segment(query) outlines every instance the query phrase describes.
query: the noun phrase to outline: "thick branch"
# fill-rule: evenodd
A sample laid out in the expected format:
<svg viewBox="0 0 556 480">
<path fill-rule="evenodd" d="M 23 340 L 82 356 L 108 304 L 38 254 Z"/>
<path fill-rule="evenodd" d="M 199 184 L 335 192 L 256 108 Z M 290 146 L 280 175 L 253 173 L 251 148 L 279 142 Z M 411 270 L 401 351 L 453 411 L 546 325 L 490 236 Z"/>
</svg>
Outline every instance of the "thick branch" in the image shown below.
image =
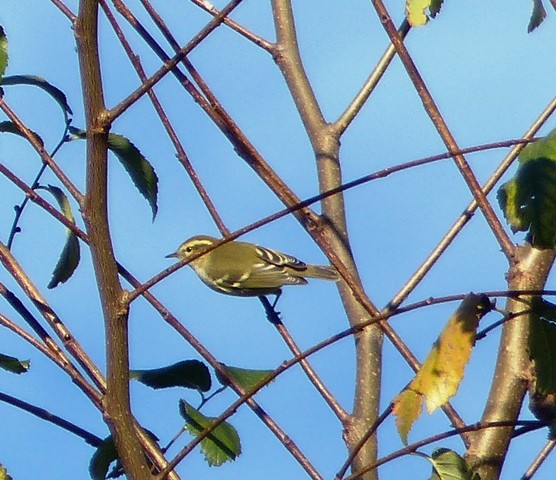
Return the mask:
<svg viewBox="0 0 556 480">
<path fill-rule="evenodd" d="M 481 422 L 486 423 L 502 421 L 516 421 L 520 412 L 527 385 L 526 379 L 529 366 L 527 343 L 529 333 L 530 315 L 521 315 L 505 323 L 502 335 L 493 381 L 485 410 Z M 513 427 L 482 430 L 473 436 L 467 455 L 470 462 L 477 467 L 482 480 L 495 480 L 499 478 L 512 435 Z M 542 290 L 545 284 L 556 254 L 555 250 L 539 250 L 527 245 L 516 250 L 517 263 L 510 272 L 509 290 Z M 523 302 L 532 299 L 521 295 L 519 299 L 509 298 L 506 308 L 508 312 L 516 313 L 527 308 Z"/>
<path fill-rule="evenodd" d="M 302 64 L 297 41 L 291 3 L 289 0 L 274 0 L 272 3 L 277 34 L 277 42 L 274 57 L 284 76 L 310 139 L 316 157 L 320 191 L 330 190 L 341 185 L 342 179 L 339 157 L 339 138 L 325 120 L 323 116 Z M 374 326 L 355 334 L 356 352 L 356 389 L 352 417 L 344 423 L 346 442 L 350 451 L 378 416 L 381 374 L 382 331 Z M 338 194 L 322 200 L 323 213 L 328 224 L 329 245 L 359 284 L 358 273 L 349 246 L 343 194 Z M 345 283 L 341 281 L 340 294 L 351 325 L 355 326 L 364 321 L 370 319 L 370 315 L 355 298 Z M 377 439 L 373 437 L 359 452 L 352 465 L 355 470 L 377 458 Z M 372 472 L 365 476 L 366 479 L 376 478 L 376 474 Z"/>
<path fill-rule="evenodd" d="M 107 355 L 107 390 L 105 400 L 106 408 L 115 442 L 126 473 L 130 479 L 149 479 L 151 475 L 138 438 L 131 413 L 129 393 L 128 320 L 128 310 L 124 307 L 124 292 L 119 282 L 117 266 L 112 247 L 108 223 L 107 200 L 107 148 L 108 128 L 104 121 L 105 113 L 97 39 L 98 2 L 94 0 L 81 0 L 79 8 L 79 15 L 75 26 L 84 99 L 87 130 L 87 190 L 83 213 L 89 236 L 92 258 L 105 320 Z"/>
</svg>

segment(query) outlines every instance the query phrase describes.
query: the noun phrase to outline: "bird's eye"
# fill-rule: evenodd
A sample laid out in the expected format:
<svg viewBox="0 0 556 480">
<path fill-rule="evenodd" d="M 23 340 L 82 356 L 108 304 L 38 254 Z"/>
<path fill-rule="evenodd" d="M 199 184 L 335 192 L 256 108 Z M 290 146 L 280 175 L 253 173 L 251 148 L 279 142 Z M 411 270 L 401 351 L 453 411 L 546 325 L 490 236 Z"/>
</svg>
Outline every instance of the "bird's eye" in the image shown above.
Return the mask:
<svg viewBox="0 0 556 480">
<path fill-rule="evenodd" d="M 186 252 L 189 253 L 193 251 L 191 250 L 193 250 L 191 246 L 187 246 L 189 247 L 186 247 Z"/>
</svg>

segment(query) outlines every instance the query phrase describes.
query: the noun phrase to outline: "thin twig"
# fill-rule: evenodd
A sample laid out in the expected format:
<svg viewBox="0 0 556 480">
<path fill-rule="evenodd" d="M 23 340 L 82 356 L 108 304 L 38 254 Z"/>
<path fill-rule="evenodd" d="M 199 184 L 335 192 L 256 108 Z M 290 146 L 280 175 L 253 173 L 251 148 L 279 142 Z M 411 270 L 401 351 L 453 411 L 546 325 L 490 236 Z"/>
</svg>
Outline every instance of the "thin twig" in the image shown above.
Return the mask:
<svg viewBox="0 0 556 480">
<path fill-rule="evenodd" d="M 272 50 L 272 44 L 266 40 L 250 31 L 227 16 L 223 23 L 256 45 L 268 51 Z M 212 15 L 215 16 L 220 13 L 211 3 L 204 0 L 191 0 L 191 2 Z M 142 0 L 144 3 L 146 0 Z"/>
<path fill-rule="evenodd" d="M 176 330 L 211 366 L 221 375 L 229 381 L 232 388 L 240 397 L 206 429 L 184 448 L 169 462 L 168 466 L 157 479 L 163 479 L 168 470 L 175 467 L 195 446 L 221 423 L 236 412 L 243 403 L 247 404 L 269 429 L 305 471 L 311 479 L 316 480 L 323 478 L 295 443 L 252 397 L 263 385 L 252 388 L 247 392 L 233 381 L 220 363 L 197 339 L 194 335 L 190 332 L 160 303 L 156 297 L 149 292 L 144 292 L 144 297 L 162 316 L 164 320 Z M 124 275 L 133 286 L 139 284 L 132 276 Z M 265 380 L 264 385 L 268 384 Z"/>
<path fill-rule="evenodd" d="M 44 409 L 7 394 L 0 392 L 0 401 L 16 407 L 45 421 L 53 424 L 81 438 L 90 445 L 96 448 L 100 446 L 103 440 L 97 436 L 71 422 Z"/>
<path fill-rule="evenodd" d="M 103 377 L 97 367 L 78 343 L 68 329 L 50 306 L 47 301 L 36 287 L 4 244 L 0 241 L 0 260 L 5 268 L 20 286 L 27 296 L 33 303 L 49 325 L 55 332 L 63 343 L 63 345 L 85 371 L 100 391 L 104 391 L 105 387 L 105 382 Z"/>
<path fill-rule="evenodd" d="M 72 23 L 75 22 L 76 16 L 63 2 L 62 0 L 51 0 L 51 1 Z"/>
<path fill-rule="evenodd" d="M 334 480 L 340 480 L 343 478 L 354 459 L 364 445 L 375 433 L 378 428 L 388 417 L 392 411 L 392 406 L 391 403 L 375 421 L 357 443 L 353 446 L 346 459 L 344 463 L 336 475 Z"/>
<path fill-rule="evenodd" d="M 10 305 L 31 328 L 38 336 L 45 345 L 55 354 L 59 357 L 60 361 L 69 362 L 63 351 L 40 323 L 27 308 L 18 297 L 3 284 L 0 281 L 0 293 Z"/>
<path fill-rule="evenodd" d="M 52 157 L 46 152 L 42 144 L 36 136 L 25 124 L 8 105 L 2 97 L 0 97 L 0 108 L 17 127 L 23 135 L 39 155 L 43 162 L 47 164 L 52 171 L 81 207 L 83 200 L 83 196 L 81 193 L 60 167 L 56 163 Z"/>
<path fill-rule="evenodd" d="M 34 337 L 28 332 L 4 315 L 0 313 L 0 324 L 14 333 L 44 355 L 59 367 L 62 371 L 66 372 L 71 379 L 78 387 L 91 401 L 96 408 L 103 412 L 102 399 L 101 393 L 88 383 L 88 382 L 76 368 L 68 359 Z"/>
<path fill-rule="evenodd" d="M 417 286 L 438 260 L 444 252 L 463 228 L 473 216 L 478 207 L 477 201 L 473 200 L 455 222 L 438 244 L 421 265 L 389 303 L 388 308 L 395 308 L 401 304 Z M 556 110 L 556 98 L 554 98 L 546 107 L 524 134 L 521 141 L 515 143 L 514 146 L 498 166 L 484 185 L 483 189 L 486 195 L 491 192 L 528 142 L 532 140 L 538 131 Z M 464 154 L 469 152 L 461 152 Z"/>
<path fill-rule="evenodd" d="M 550 439 L 539 453 L 527 470 L 522 477 L 521 480 L 530 480 L 548 457 L 556 445 L 556 439 Z M 556 0 L 552 1 L 556 2 Z"/>
<path fill-rule="evenodd" d="M 516 421 L 497 421 L 495 422 L 481 422 L 445 431 L 423 439 L 396 451 L 377 460 L 375 463 L 368 465 L 364 468 L 354 472 L 341 480 L 358 480 L 361 475 L 369 471 L 372 471 L 385 464 L 403 456 L 414 453 L 417 449 L 457 435 L 461 435 L 465 433 L 479 431 L 486 429 L 514 427 L 522 422 Z"/>
<path fill-rule="evenodd" d="M 390 64 L 396 52 L 395 46 L 391 43 L 377 63 L 374 69 L 366 81 L 361 89 L 347 108 L 333 124 L 333 129 L 338 138 L 342 135 L 363 107 L 383 76 Z M 409 23 L 404 19 L 398 31 L 402 41 L 406 37 L 410 30 Z"/>
<path fill-rule="evenodd" d="M 147 93 L 173 145 L 177 152 L 177 158 L 185 169 L 198 193 L 214 221 L 219 228 L 221 232 L 227 232 L 224 224 L 208 193 L 204 187 L 191 163 L 185 150 L 153 89 L 150 89 Z M 145 82 L 147 78 L 141 63 L 139 56 L 134 53 L 112 13 L 109 9 L 105 1 L 101 0 L 101 6 L 137 73 L 141 81 Z"/>
<path fill-rule="evenodd" d="M 15 235 L 21 231 L 18 225 L 24 210 L 29 201 L 29 197 L 26 196 L 20 205 L 14 206 L 15 212 L 14 220 L 11 227 L 7 243 L 7 247 L 11 249 Z M 60 149 L 66 142 L 66 138 L 69 128 L 70 120 L 66 119 L 64 131 L 62 137 L 49 155 L 52 159 Z M 44 160 L 35 178 L 31 184 L 31 189 L 36 189 L 39 185 L 39 181 L 46 169 L 48 165 Z"/>
<path fill-rule="evenodd" d="M 111 123 L 120 116 L 132 105 L 163 78 L 186 56 L 203 40 L 216 28 L 221 24 L 228 14 L 232 12 L 243 0 L 231 0 L 204 28 L 175 55 L 137 89 L 112 109 L 106 113 L 106 118 L 107 122 Z M 113 0 L 115 4 L 120 3 L 122 6 L 121 0 Z"/>
<path fill-rule="evenodd" d="M 460 150 L 454 138 L 410 55 L 394 25 L 388 12 L 382 0 L 371 0 L 374 6 L 382 25 L 392 41 L 401 60 L 423 104 L 426 111 L 448 150 L 453 153 Z M 457 167 L 462 175 L 493 233 L 511 265 L 514 261 L 515 247 L 502 225 L 487 198 L 485 193 L 481 188 L 476 176 L 463 155 L 455 154 L 453 158 Z"/>
<path fill-rule="evenodd" d="M 308 378 L 339 420 L 343 423 L 348 419 L 348 415 L 332 394 L 324 384 L 316 372 L 306 359 L 300 359 L 299 364 L 306 374 Z M 274 325 L 276 329 L 292 353 L 298 359 L 302 353 L 284 324 L 281 321 Z"/>
</svg>

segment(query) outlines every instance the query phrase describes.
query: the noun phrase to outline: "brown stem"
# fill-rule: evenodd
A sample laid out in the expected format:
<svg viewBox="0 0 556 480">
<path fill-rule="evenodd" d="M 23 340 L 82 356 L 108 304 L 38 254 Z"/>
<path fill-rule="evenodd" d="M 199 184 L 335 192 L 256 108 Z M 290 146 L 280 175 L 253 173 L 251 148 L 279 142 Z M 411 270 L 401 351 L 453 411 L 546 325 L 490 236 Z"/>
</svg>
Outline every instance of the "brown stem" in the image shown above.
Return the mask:
<svg viewBox="0 0 556 480">
<path fill-rule="evenodd" d="M 392 299 L 389 304 L 389 308 L 395 308 L 401 304 L 421 281 L 438 260 L 475 213 L 478 207 L 477 201 L 473 200 L 459 217 L 433 250 L 417 270 L 400 290 Z M 522 150 L 527 144 L 525 141 L 520 143 L 516 143 L 512 149 L 501 162 L 484 185 L 483 190 L 486 195 L 491 192 L 514 161 Z M 523 135 L 522 139 L 526 141 L 530 141 L 556 110 L 556 98 L 554 98 Z"/>
<path fill-rule="evenodd" d="M 258 36 L 230 18 L 225 18 L 223 23 L 228 26 L 241 35 L 258 46 L 268 51 L 271 49 L 271 44 L 266 40 Z M 207 2 L 202 0 L 191 0 L 195 5 L 209 13 L 214 16 L 218 15 L 220 12 L 214 6 Z M 146 0 L 142 0 L 142 3 L 146 3 Z"/>
<path fill-rule="evenodd" d="M 211 216 L 221 232 L 227 232 L 223 222 L 206 189 L 198 177 L 197 173 L 193 167 L 183 146 L 174 128 L 168 118 L 157 96 L 153 90 L 149 90 L 147 93 L 168 135 L 177 152 L 177 158 L 185 169 Z M 141 82 L 145 82 L 147 78 L 140 60 L 139 56 L 135 54 L 121 29 L 105 1 L 101 0 L 101 6 L 133 66 Z M 126 19 L 138 28 L 143 28 L 135 17 L 127 8 L 120 12 L 125 15 Z M 157 19 L 153 12 L 152 16 L 154 21 L 158 24 Z M 145 30 L 143 35 L 149 35 Z"/>
<path fill-rule="evenodd" d="M 384 28 L 391 40 L 419 96 L 428 115 L 450 153 L 454 154 L 454 161 L 475 199 L 493 233 L 498 241 L 502 250 L 511 264 L 514 253 L 514 245 L 501 224 L 472 170 L 463 155 L 454 153 L 460 150 L 454 138 L 427 87 L 394 25 L 388 12 L 382 0 L 371 0 Z"/>
<path fill-rule="evenodd" d="M 51 0 L 51 1 L 70 21 L 74 22 L 76 18 L 75 14 L 74 14 L 64 2 L 60 0 Z"/>
<path fill-rule="evenodd" d="M 29 142 L 38 154 L 42 160 L 52 171 L 64 186 L 81 206 L 83 199 L 82 194 L 48 153 L 39 139 L 25 124 L 8 105 L 2 97 L 0 97 L 0 108 L 17 127 L 22 134 Z"/>
<path fill-rule="evenodd" d="M 64 355 L 57 352 L 46 344 L 38 340 L 25 330 L 0 313 L 0 325 L 8 329 L 28 343 L 48 358 L 64 371 L 78 387 L 91 401 L 98 409 L 102 411 L 102 396 L 82 375 L 77 369 Z"/>
<path fill-rule="evenodd" d="M 341 186 L 342 178 L 339 157 L 339 137 L 324 118 L 303 66 L 298 46 L 291 2 L 287 0 L 273 0 L 272 5 L 277 36 L 274 58 L 280 68 L 289 88 L 311 142 L 316 158 L 320 192 L 325 191 Z M 357 333 L 355 337 L 356 353 L 356 385 L 353 413 L 344 423 L 346 443 L 350 451 L 377 417 L 379 409 L 383 334 L 380 328 L 373 326 Z M 322 209 L 328 228 L 328 245 L 360 288 L 360 281 L 355 263 L 350 251 L 343 194 L 339 194 L 322 199 Z M 350 324 L 354 326 L 368 319 L 377 309 L 366 310 L 352 294 L 352 289 L 342 281 L 339 287 L 340 293 Z M 376 459 L 377 451 L 376 437 L 372 437 L 359 451 L 354 459 L 352 468 L 356 469 Z M 376 471 L 364 477 L 366 479 L 376 479 Z"/>
<path fill-rule="evenodd" d="M 504 324 L 493 381 L 481 422 L 515 421 L 518 417 L 527 386 L 526 376 L 530 365 L 527 343 L 529 333 L 530 315 L 524 315 L 512 319 Z M 511 439 L 513 428 L 504 428 L 484 430 L 473 435 L 467 457 L 470 463 L 476 466 L 482 480 L 497 480 L 500 474 Z M 516 250 L 517 262 L 509 272 L 509 290 L 542 290 L 554 261 L 556 253 L 555 249 L 539 250 L 527 245 Z M 515 313 L 523 310 L 523 299 L 531 301 L 531 296 L 520 296 L 519 299 L 509 297 L 506 306 L 506 311 Z"/>
<path fill-rule="evenodd" d="M 528 480 L 532 479 L 534 475 L 550 455 L 556 446 L 556 439 L 549 439 L 543 448 L 539 453 L 533 462 L 521 478 L 521 480 Z"/>
<path fill-rule="evenodd" d="M 359 471 L 355 472 L 350 475 L 343 478 L 336 477 L 335 480 L 359 480 L 365 472 L 376 470 L 382 465 L 386 464 L 403 456 L 410 454 L 417 453 L 418 449 L 449 438 L 457 435 L 461 435 L 465 433 L 470 434 L 470 432 L 480 431 L 484 429 L 492 429 L 513 428 L 520 422 L 503 421 L 487 423 L 482 422 L 461 427 L 436 434 L 407 446 L 397 451 L 391 453 L 381 458 L 374 463 L 367 465 Z"/>
<path fill-rule="evenodd" d="M 339 420 L 343 423 L 347 420 L 347 415 L 343 408 L 324 384 L 309 362 L 305 359 L 300 359 L 300 365 L 315 388 L 320 394 Z M 281 321 L 275 325 L 276 329 L 294 356 L 299 358 L 302 353 L 298 346 L 289 332 Z"/>
<path fill-rule="evenodd" d="M 72 334 L 49 304 L 47 301 L 16 260 L 4 244 L 0 241 L 0 261 L 4 267 L 13 277 L 30 300 L 31 300 L 45 320 L 54 331 L 63 343 L 67 351 L 76 359 L 87 374 L 94 382 L 100 391 L 104 391 L 104 380 L 100 372 L 94 363 L 76 341 Z M 56 343 L 48 337 L 44 337 L 44 344 L 59 356 L 63 360 L 65 356 Z"/>
<path fill-rule="evenodd" d="M 87 227 L 93 264 L 99 290 L 105 322 L 107 367 L 107 389 L 105 399 L 105 405 L 109 420 L 109 424 L 121 460 L 128 477 L 134 480 L 147 479 L 151 477 L 150 470 L 137 435 L 131 411 L 129 390 L 128 311 L 123 290 L 119 282 L 117 266 L 112 247 L 108 222 L 107 201 L 107 151 L 108 127 L 103 95 L 97 38 L 98 32 L 98 2 L 94 0 L 82 0 L 79 5 L 79 12 L 75 27 L 81 78 L 84 95 L 84 101 L 87 135 L 86 197 L 83 207 L 83 217 Z"/>
<path fill-rule="evenodd" d="M 156 84 L 184 58 L 203 40 L 216 28 L 222 23 L 227 16 L 240 4 L 242 0 L 231 0 L 213 19 L 189 42 L 173 57 L 168 61 L 153 75 L 136 90 L 111 110 L 107 114 L 112 122 L 132 105 Z M 119 0 L 113 0 L 117 7 L 124 4 Z"/>
<path fill-rule="evenodd" d="M 90 445 L 96 448 L 100 446 L 102 442 L 102 439 L 75 424 L 44 409 L 7 394 L 0 392 L 0 401 L 18 408 L 31 414 L 42 420 L 53 424 L 81 438 Z"/>
<path fill-rule="evenodd" d="M 382 78 L 395 55 L 396 50 L 392 42 L 386 50 L 365 82 L 363 86 L 351 103 L 336 121 L 333 125 L 336 135 L 341 136 L 356 117 Z M 404 20 L 398 31 L 401 38 L 405 39 L 411 28 L 406 20 Z"/>
</svg>

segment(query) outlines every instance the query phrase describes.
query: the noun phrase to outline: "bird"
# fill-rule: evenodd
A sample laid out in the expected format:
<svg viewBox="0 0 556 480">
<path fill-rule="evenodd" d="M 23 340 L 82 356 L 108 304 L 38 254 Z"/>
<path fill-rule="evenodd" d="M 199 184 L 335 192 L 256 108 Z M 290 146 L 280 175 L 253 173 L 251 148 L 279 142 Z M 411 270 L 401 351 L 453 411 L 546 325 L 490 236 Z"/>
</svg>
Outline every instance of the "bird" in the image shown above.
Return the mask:
<svg viewBox="0 0 556 480">
<path fill-rule="evenodd" d="M 307 278 L 315 278 L 334 281 L 340 280 L 335 267 L 307 264 L 292 256 L 278 251 L 251 243 L 239 241 L 229 241 L 192 260 L 189 265 L 206 285 L 217 292 L 234 296 L 246 297 L 276 295 L 273 308 L 281 294 L 282 287 L 288 285 L 307 285 Z M 175 252 L 166 256 L 166 258 L 176 258 L 180 260 L 185 260 L 197 255 L 213 246 L 219 239 L 206 235 L 196 235 L 183 242 Z"/>
</svg>

